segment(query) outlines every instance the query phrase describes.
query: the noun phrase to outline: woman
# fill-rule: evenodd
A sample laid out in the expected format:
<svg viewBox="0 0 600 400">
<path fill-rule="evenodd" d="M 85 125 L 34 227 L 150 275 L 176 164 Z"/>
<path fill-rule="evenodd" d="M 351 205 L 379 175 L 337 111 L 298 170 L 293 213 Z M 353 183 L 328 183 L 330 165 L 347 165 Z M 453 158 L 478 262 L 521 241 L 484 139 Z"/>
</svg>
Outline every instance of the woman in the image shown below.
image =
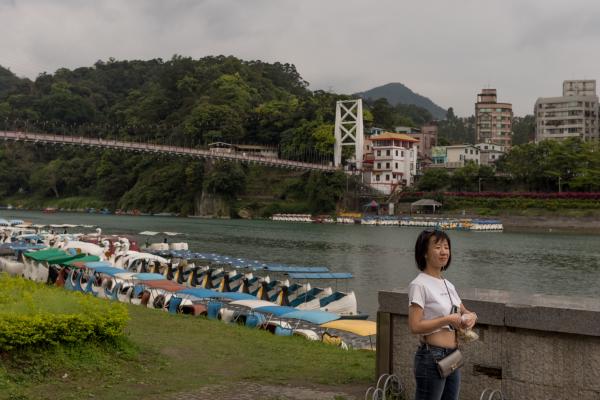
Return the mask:
<svg viewBox="0 0 600 400">
<path fill-rule="evenodd" d="M 451 240 L 445 232 L 437 230 L 425 230 L 418 236 L 415 247 L 415 260 L 421 273 L 409 284 L 409 326 L 411 333 L 420 335 L 420 345 L 415 355 L 414 370 L 416 381 L 416 393 L 415 400 L 454 400 L 459 398 L 460 382 L 460 368 L 445 378 L 438 372 L 436 361 L 445 357 L 457 348 L 457 339 L 456 330 L 461 329 L 472 329 L 478 316 L 465 308 L 453 284 L 443 278 L 442 272 L 449 268 L 451 261 Z"/>
</svg>

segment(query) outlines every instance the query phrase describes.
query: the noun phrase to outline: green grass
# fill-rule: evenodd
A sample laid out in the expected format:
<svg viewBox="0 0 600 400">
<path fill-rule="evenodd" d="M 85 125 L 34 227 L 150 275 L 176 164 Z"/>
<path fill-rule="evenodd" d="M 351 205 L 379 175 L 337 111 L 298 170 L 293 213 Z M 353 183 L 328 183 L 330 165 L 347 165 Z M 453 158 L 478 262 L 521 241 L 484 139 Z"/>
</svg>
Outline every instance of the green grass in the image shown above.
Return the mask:
<svg viewBox="0 0 600 400">
<path fill-rule="evenodd" d="M 105 343 L 92 342 L 77 346 L 60 346 L 39 350 L 25 350 L 1 354 L 2 366 L 0 370 L 0 399 L 78 399 L 82 398 L 109 399 L 159 398 L 177 393 L 193 391 L 207 385 L 216 384 L 242 388 L 245 382 L 268 384 L 329 385 L 360 384 L 369 385 L 374 375 L 375 357 L 373 352 L 357 351 L 344 351 L 334 347 L 296 337 L 279 337 L 263 331 L 196 317 L 170 314 L 137 306 L 129 306 L 130 320 L 123 339 Z"/>
</svg>

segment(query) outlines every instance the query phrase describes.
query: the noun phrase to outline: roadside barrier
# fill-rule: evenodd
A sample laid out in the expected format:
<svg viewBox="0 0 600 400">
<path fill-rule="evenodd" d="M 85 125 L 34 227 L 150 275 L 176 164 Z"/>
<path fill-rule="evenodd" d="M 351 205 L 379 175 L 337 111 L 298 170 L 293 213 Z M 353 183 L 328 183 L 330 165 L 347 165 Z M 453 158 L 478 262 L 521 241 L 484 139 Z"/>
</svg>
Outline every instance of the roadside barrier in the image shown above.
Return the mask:
<svg viewBox="0 0 600 400">
<path fill-rule="evenodd" d="M 490 388 L 486 388 L 481 394 L 480 399 L 478 400 L 506 400 L 506 399 L 501 391 L 502 390 L 497 389 L 495 390 Z M 484 396 L 489 396 L 487 397 Z"/>
<path fill-rule="evenodd" d="M 365 394 L 365 400 L 404 400 L 406 399 L 404 387 L 397 376 L 392 374 L 382 374 L 379 378 L 375 387 L 369 387 Z"/>
</svg>

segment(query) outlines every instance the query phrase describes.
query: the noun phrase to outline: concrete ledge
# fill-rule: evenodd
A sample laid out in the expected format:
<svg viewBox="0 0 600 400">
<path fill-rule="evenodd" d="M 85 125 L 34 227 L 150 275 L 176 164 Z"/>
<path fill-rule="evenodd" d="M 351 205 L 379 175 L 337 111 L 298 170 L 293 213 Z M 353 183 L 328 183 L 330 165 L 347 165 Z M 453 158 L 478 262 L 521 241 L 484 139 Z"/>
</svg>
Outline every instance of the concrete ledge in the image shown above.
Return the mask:
<svg viewBox="0 0 600 400">
<path fill-rule="evenodd" d="M 476 312 L 479 317 L 475 330 L 479 335 L 479 341 L 460 345 L 465 355 L 465 364 L 462 370 L 461 400 L 478 400 L 485 388 L 500 389 L 509 399 L 546 400 L 600 400 L 600 300 L 589 298 L 517 294 L 504 291 L 459 288 L 460 295 L 466 307 Z M 409 393 L 414 392 L 415 385 L 413 367 L 414 354 L 419 339 L 408 331 L 408 299 L 407 288 L 394 292 L 379 292 L 378 329 L 382 329 L 382 342 L 386 345 L 377 349 L 378 373 L 390 372 L 398 375 Z"/>
<path fill-rule="evenodd" d="M 585 335 L 592 336 L 600 336 L 600 300 L 592 298 L 542 295 L 529 295 L 489 289 L 462 289 L 460 294 L 465 306 L 478 314 L 478 323 L 488 325 Z M 399 315 L 408 315 L 408 300 L 407 287 L 396 291 L 379 291 L 379 311 Z"/>
</svg>

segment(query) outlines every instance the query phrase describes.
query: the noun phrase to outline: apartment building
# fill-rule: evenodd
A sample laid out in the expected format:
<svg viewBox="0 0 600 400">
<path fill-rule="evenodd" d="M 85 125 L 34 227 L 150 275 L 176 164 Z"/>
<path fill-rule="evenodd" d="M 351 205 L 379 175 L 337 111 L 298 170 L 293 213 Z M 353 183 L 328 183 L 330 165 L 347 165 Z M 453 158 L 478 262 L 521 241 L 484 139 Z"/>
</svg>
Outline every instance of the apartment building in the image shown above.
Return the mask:
<svg viewBox="0 0 600 400">
<path fill-rule="evenodd" d="M 482 89 L 481 93 L 478 94 L 475 106 L 476 130 L 476 139 L 478 143 L 491 143 L 503 146 L 506 148 L 510 148 L 512 140 L 512 121 L 513 115 L 511 103 L 498 103 L 496 89 Z"/>
<path fill-rule="evenodd" d="M 505 150 L 504 146 L 497 145 L 490 143 L 479 143 L 474 145 L 479 151 L 479 161 L 480 165 L 486 165 L 490 166 L 494 165 L 499 158 L 504 154 L 505 154 Z"/>
<path fill-rule="evenodd" d="M 370 177 L 370 186 L 386 194 L 390 194 L 399 187 L 408 187 L 413 185 L 416 172 L 417 150 L 417 140 L 405 134 L 387 132 L 371 137 L 373 154 L 373 165 Z"/>
<path fill-rule="evenodd" d="M 478 165 L 480 164 L 480 151 L 476 146 L 470 145 L 454 145 L 452 146 L 436 146 L 432 148 L 432 167 L 441 167 L 449 169 L 455 169 L 464 167 L 468 162 L 472 162 Z"/>
<path fill-rule="evenodd" d="M 534 113 L 536 122 L 535 133 L 535 143 L 545 140 L 563 140 L 573 137 L 578 137 L 584 140 L 599 139 L 599 99 L 596 92 L 596 80 L 568 80 L 563 82 L 563 96 L 557 97 L 537 98 Z"/>
</svg>

